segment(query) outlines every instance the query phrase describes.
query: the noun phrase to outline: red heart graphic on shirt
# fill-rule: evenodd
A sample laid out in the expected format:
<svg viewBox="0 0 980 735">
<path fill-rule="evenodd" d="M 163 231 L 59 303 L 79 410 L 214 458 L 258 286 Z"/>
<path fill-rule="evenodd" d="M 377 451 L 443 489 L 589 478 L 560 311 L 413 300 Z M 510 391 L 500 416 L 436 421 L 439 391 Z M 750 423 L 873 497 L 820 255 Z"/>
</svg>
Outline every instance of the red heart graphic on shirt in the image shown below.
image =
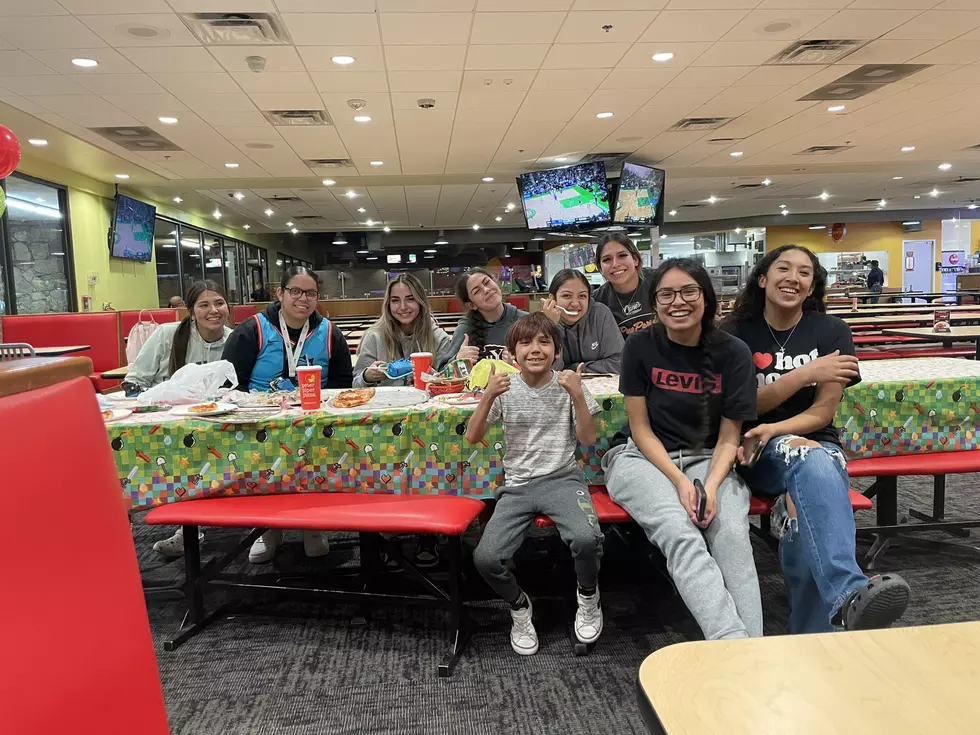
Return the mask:
<svg viewBox="0 0 980 735">
<path fill-rule="evenodd" d="M 325 482 L 327 478 L 323 476 L 319 475 L 318 475 L 314 478 L 316 483 L 316 484 L 321 485 Z"/>
<path fill-rule="evenodd" d="M 175 488 L 175 493 L 176 493 L 178 497 L 183 498 L 186 494 L 186 489 L 183 487 L 179 486 Z"/>
<path fill-rule="evenodd" d="M 757 352 L 753 354 L 753 363 L 760 369 L 767 369 L 773 362 L 773 355 L 766 353 L 761 353 Z"/>
<path fill-rule="evenodd" d="M 258 486 L 257 482 L 250 481 L 246 483 L 246 485 L 247 489 L 252 490 L 254 491 Z"/>
<path fill-rule="evenodd" d="M 948 443 L 948 438 L 944 435 L 940 435 L 939 439 L 942 445 L 943 444 L 944 445 Z"/>
<path fill-rule="evenodd" d="M 450 473 L 446 475 L 446 480 L 448 483 L 452 483 L 456 481 L 456 476 L 454 473 Z"/>
<path fill-rule="evenodd" d="M 382 483 L 387 484 L 391 482 L 392 478 L 393 477 L 389 474 L 382 474 L 380 477 Z"/>
<path fill-rule="evenodd" d="M 881 440 L 883 445 L 886 446 L 890 445 L 891 441 L 892 440 L 888 437 L 886 436 L 881 438 L 883 439 Z"/>
</svg>

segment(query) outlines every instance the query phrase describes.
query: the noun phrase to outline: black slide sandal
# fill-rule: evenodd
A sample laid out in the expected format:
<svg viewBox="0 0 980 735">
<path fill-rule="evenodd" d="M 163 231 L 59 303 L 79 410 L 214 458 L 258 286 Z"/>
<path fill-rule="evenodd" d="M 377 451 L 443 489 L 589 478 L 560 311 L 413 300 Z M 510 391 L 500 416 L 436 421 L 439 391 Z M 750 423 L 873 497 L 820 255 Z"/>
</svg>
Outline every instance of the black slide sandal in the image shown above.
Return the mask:
<svg viewBox="0 0 980 735">
<path fill-rule="evenodd" d="M 843 622 L 846 630 L 863 630 L 887 628 L 904 614 L 910 599 L 910 588 L 903 578 L 896 574 L 886 574 L 872 576 L 865 587 L 857 591 L 846 603 L 843 613 Z"/>
</svg>

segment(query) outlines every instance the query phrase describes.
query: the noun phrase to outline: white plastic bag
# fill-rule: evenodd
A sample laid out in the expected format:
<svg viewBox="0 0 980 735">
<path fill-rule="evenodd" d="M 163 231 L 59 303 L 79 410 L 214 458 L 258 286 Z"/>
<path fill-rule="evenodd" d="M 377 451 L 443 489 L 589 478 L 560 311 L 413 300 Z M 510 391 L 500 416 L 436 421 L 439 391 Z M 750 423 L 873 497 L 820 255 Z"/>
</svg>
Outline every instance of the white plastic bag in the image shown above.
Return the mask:
<svg viewBox="0 0 980 735">
<path fill-rule="evenodd" d="M 127 337 L 126 348 L 126 353 L 128 364 L 132 364 L 136 359 L 143 346 L 151 336 L 160 326 L 155 320 L 152 314 L 145 310 L 141 310 L 139 316 L 139 320 L 132 328 Z M 149 321 L 143 321 L 143 313 L 149 314 Z"/>
<path fill-rule="evenodd" d="M 238 386 L 237 376 L 233 364 L 225 359 L 205 364 L 188 364 L 180 368 L 167 380 L 138 395 L 141 404 L 158 403 L 183 404 L 193 403 L 215 398 L 229 390 L 223 387 L 227 381 L 233 389 Z"/>
</svg>

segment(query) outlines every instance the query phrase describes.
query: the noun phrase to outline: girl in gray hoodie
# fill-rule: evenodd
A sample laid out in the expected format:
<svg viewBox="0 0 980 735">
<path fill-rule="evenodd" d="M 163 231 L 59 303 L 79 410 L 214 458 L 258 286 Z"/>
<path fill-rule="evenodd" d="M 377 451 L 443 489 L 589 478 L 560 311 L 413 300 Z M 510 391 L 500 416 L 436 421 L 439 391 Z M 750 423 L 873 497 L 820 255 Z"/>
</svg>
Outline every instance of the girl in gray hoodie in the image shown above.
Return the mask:
<svg viewBox="0 0 980 735">
<path fill-rule="evenodd" d="M 567 369 L 576 370 L 579 364 L 583 362 L 583 372 L 619 374 L 624 340 L 611 310 L 602 303 L 592 301 L 590 297 L 591 287 L 584 274 L 574 269 L 564 269 L 555 275 L 549 289 L 550 297 L 542 309 L 550 316 L 554 313 L 560 316 L 559 325 L 565 337 L 561 357 Z"/>
</svg>

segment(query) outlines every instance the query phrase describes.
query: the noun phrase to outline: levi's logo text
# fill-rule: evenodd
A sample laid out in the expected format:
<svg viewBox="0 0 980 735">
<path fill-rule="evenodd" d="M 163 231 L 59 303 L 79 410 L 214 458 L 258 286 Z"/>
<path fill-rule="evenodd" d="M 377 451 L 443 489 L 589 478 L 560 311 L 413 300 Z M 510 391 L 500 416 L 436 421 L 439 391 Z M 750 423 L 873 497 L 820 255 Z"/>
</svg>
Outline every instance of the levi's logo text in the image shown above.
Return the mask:
<svg viewBox="0 0 980 735">
<path fill-rule="evenodd" d="M 757 352 L 753 353 L 753 362 L 758 369 L 757 376 L 758 386 L 774 383 L 783 373 L 802 367 L 819 356 L 816 348 L 809 352 L 793 356 L 780 351 L 774 354 Z M 770 369 L 776 372 L 765 372 Z"/>
<path fill-rule="evenodd" d="M 700 394 L 702 390 L 702 377 L 696 373 L 688 373 L 671 371 L 660 368 L 652 368 L 652 383 L 662 389 L 679 392 L 694 393 Z M 714 373 L 712 381 L 711 392 L 720 394 L 722 387 L 722 376 Z"/>
</svg>

